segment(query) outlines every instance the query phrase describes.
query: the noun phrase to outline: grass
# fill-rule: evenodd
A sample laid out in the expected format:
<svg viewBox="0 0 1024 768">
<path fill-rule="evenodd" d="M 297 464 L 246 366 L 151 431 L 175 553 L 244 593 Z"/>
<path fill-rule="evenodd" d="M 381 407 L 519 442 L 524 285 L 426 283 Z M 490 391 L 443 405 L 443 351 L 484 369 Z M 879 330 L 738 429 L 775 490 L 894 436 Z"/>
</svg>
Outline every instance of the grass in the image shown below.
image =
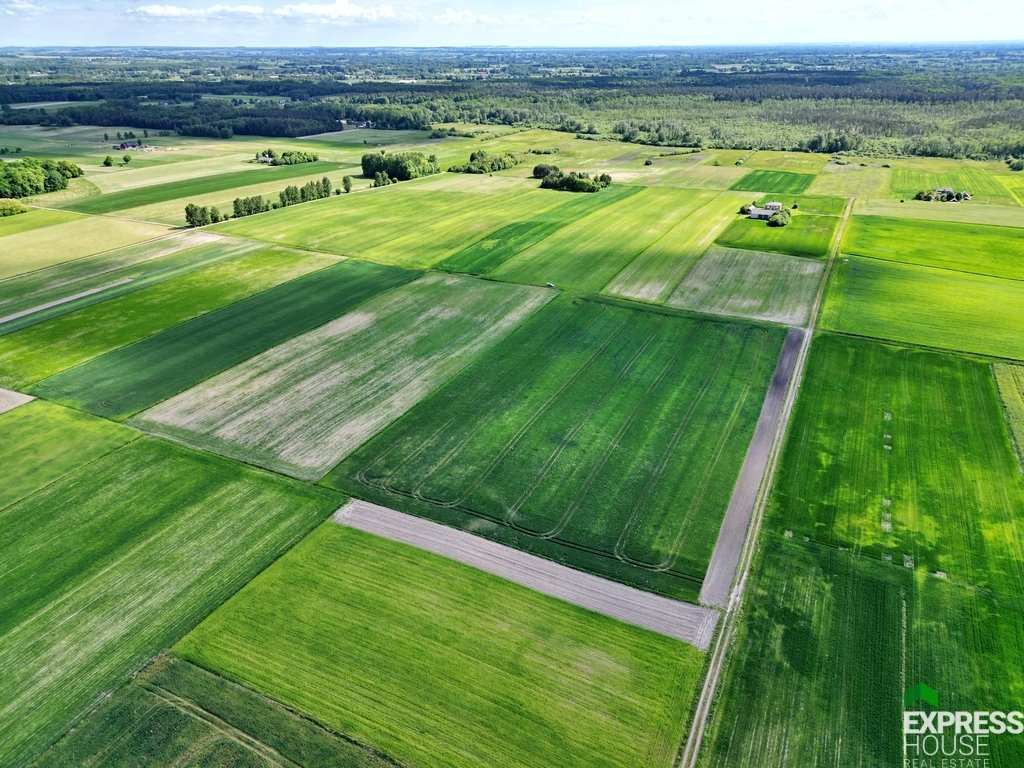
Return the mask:
<svg viewBox="0 0 1024 768">
<path fill-rule="evenodd" d="M 730 315 L 795 325 L 806 324 L 825 267 L 821 262 L 779 254 L 714 247 L 706 252 L 689 272 L 667 302 L 671 306 L 714 314 Z"/>
<path fill-rule="evenodd" d="M 596 615 L 455 562 L 403 545 L 329 523 L 319 528 L 188 635 L 175 649 L 182 657 L 250 687 L 411 765 L 456 768 L 485 765 L 493 768 L 568 765 L 668 767 L 673 763 L 703 664 L 703 654 L 685 644 Z"/>
<path fill-rule="evenodd" d="M 830 278 L 821 320 L 823 328 L 861 335 L 1007 358 L 1024 359 L 1024 337 L 1010 319 L 1020 317 L 1024 309 L 1024 282 L 1000 279 L 974 274 L 857 257 L 845 257 L 838 262 Z"/>
<path fill-rule="evenodd" d="M 548 282 L 585 291 L 598 292 L 640 254 L 650 247 L 690 213 L 694 196 L 699 201 L 707 197 L 701 193 L 691 193 L 668 189 L 619 187 L 613 186 L 595 194 L 616 196 L 616 203 L 577 220 L 539 243 L 520 252 L 489 274 L 495 278 L 543 285 Z"/>
<path fill-rule="evenodd" d="M 858 204 L 878 199 L 891 199 L 889 188 L 892 170 L 875 165 L 864 167 L 857 164 L 839 165 L 828 163 L 807 190 L 809 194 L 846 198 L 855 197 Z"/>
<path fill-rule="evenodd" d="M 73 311 L 232 258 L 245 250 L 250 245 L 213 236 L 203 232 L 188 232 L 130 246 L 10 278 L 0 282 L 0 336 Z"/>
<path fill-rule="evenodd" d="M 787 152 L 759 150 L 743 163 L 746 168 L 773 171 L 780 171 L 799 174 L 819 174 L 830 157 L 826 154 L 816 154 L 805 152 Z"/>
<path fill-rule="evenodd" d="M 825 334 L 816 339 L 767 517 L 768 526 L 876 560 L 911 564 L 923 574 L 943 572 L 952 583 L 969 584 L 1002 595 L 1024 596 L 1024 533 L 1016 523 L 1024 504 L 1024 487 L 990 366 L 980 361 Z"/>
<path fill-rule="evenodd" d="M 1002 601 L 981 590 L 963 587 L 849 553 L 770 535 L 766 537 L 747 590 L 745 608 L 723 679 L 700 765 L 704 768 L 723 768 L 747 764 L 795 768 L 814 765 L 873 766 L 902 765 L 902 691 L 922 681 L 938 690 L 941 708 L 957 711 L 1015 710 L 1024 695 L 1024 675 L 1019 661 L 1024 653 L 1024 621 L 1017 601 Z M 995 735 L 990 740 L 992 766 L 1024 765 L 1024 742 L 1017 736 Z"/>
<path fill-rule="evenodd" d="M 83 219 L 83 217 L 67 212 L 48 209 L 31 209 L 24 213 L 13 216 L 0 217 L 0 238 L 54 225 Z"/>
<path fill-rule="evenodd" d="M 854 255 L 968 272 L 996 277 L 1024 279 L 1024 237 L 1017 228 L 891 218 L 853 216 L 845 234 L 842 248 L 844 253 Z"/>
<path fill-rule="evenodd" d="M 47 379 L 32 389 L 37 394 L 109 418 L 122 419 L 159 402 L 276 345 L 330 321 L 375 295 L 413 279 L 418 273 L 348 259 L 284 283 L 161 332 L 126 347 L 122 347 Z"/>
<path fill-rule="evenodd" d="M 148 430 L 304 479 L 318 479 L 342 458 L 492 346 L 555 294 L 550 291 L 437 274 L 432 274 L 368 301 L 340 318 L 256 356 L 140 414 L 131 422 Z"/>
<path fill-rule="evenodd" d="M 680 213 L 688 211 L 683 219 L 637 256 L 604 288 L 604 292 L 643 301 L 664 303 L 709 245 L 729 222 L 740 203 L 735 193 L 689 193 L 680 207 Z"/>
<path fill-rule="evenodd" d="M 576 567 L 671 595 L 692 598 L 701 583 L 781 345 L 782 331 L 633 310 L 601 302 L 564 299 L 553 302 L 457 378 L 346 459 L 323 481 L 365 498 L 466 529 Z"/>
<path fill-rule="evenodd" d="M 1024 227 L 1024 208 L 996 205 L 949 204 L 906 199 L 902 202 L 894 199 L 882 198 L 876 198 L 868 200 L 856 200 L 855 213 L 865 216 L 918 219 L 928 221 L 944 221 L 1020 228 Z"/>
<path fill-rule="evenodd" d="M 63 478 L 1 512 L 5 533 L 0 549 L 0 657 L 5 671 L 0 683 L 0 763 L 20 766 L 59 737 L 107 692 L 123 683 L 159 650 L 172 643 L 329 513 L 338 498 L 246 467 L 155 440 L 143 438 Z"/>
<path fill-rule="evenodd" d="M 893 167 L 891 181 L 891 198 L 913 198 L 916 192 L 923 190 L 929 191 L 939 187 L 949 187 L 957 191 L 966 191 L 972 195 L 972 200 L 965 205 L 971 206 L 980 203 L 993 203 L 1013 206 L 1018 203 L 1009 191 L 988 168 L 976 166 L 964 161 L 927 160 L 922 162 L 905 161 Z"/>
<path fill-rule="evenodd" d="M 141 222 L 134 222 L 116 219 L 76 217 L 72 220 L 0 237 L 0 279 L 10 277 L 154 238 L 168 232 L 167 227 Z"/>
<path fill-rule="evenodd" d="M 1024 472 L 1024 367 L 996 363 L 993 367 L 995 376 L 1014 443 L 1021 465 L 1021 471 Z"/>
<path fill-rule="evenodd" d="M 783 171 L 758 169 L 751 171 L 730 186 L 730 190 L 786 194 L 794 194 L 798 195 L 804 193 L 815 179 L 815 175 L 810 173 L 796 173 Z"/>
<path fill-rule="evenodd" d="M 826 256 L 839 222 L 839 217 L 808 214 L 800 210 L 794 212 L 790 223 L 784 227 L 771 227 L 764 221 L 737 215 L 716 241 L 718 245 L 739 249 L 780 252 L 802 257 L 822 258 Z"/>
<path fill-rule="evenodd" d="M 0 337 L 0 386 L 23 387 L 116 348 L 129 344 L 185 321 L 331 263 L 334 259 L 250 244 L 250 251 L 230 260 L 191 272 L 159 284 L 78 310 L 37 325 Z"/>
<path fill-rule="evenodd" d="M 0 463 L 4 468 L 4 480 L 0 487 L 0 510 L 55 481 L 78 467 L 96 460 L 137 437 L 137 433 L 102 420 L 43 401 L 36 400 L 0 415 Z"/>
<path fill-rule="evenodd" d="M 322 726 L 272 700 L 174 656 L 161 658 L 128 685 L 121 689 L 32 764 L 34 768 L 61 768 L 70 764 L 84 768 L 135 764 L 141 755 L 147 766 L 171 768 L 187 764 L 219 768 L 272 768 L 281 765 L 281 759 L 310 768 L 393 768 L 399 764 Z"/>
<path fill-rule="evenodd" d="M 282 190 L 293 178 L 315 174 L 325 174 L 341 167 L 336 163 L 320 161 L 315 163 L 273 167 L 255 166 L 250 169 L 157 184 L 110 193 L 72 203 L 66 208 L 80 213 L 95 214 L 104 214 L 155 203 L 194 197 L 208 193 L 225 191 L 258 183 L 272 181 L 279 182 Z"/>
</svg>

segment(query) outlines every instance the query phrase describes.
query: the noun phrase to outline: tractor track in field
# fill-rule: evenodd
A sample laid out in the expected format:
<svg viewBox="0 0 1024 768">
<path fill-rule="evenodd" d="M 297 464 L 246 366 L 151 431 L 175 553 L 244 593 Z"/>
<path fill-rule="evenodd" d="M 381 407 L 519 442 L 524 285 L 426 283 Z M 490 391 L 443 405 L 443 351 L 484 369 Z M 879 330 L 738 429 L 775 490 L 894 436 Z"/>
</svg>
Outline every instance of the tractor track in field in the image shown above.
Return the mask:
<svg viewBox="0 0 1024 768">
<path fill-rule="evenodd" d="M 471 566 L 545 594 L 618 620 L 684 641 L 702 650 L 709 649 L 719 617 L 718 611 L 647 592 L 580 571 L 461 530 L 354 498 L 333 515 L 334 522 L 419 548 Z"/>
<path fill-rule="evenodd" d="M 806 327 L 801 329 L 801 338 L 788 388 L 785 392 L 769 452 L 760 478 L 736 564 L 734 576 L 729 583 L 734 585 L 726 603 L 720 630 L 711 649 L 711 657 L 706 677 L 695 708 L 690 730 L 681 752 L 679 768 L 696 768 L 721 676 L 742 609 L 745 586 L 757 547 L 761 524 L 786 433 L 801 382 L 830 275 L 839 253 L 843 237 L 853 209 L 853 198 L 848 198 L 845 210 L 834 235 L 827 262 Z M 705 585 L 710 581 L 711 571 L 719 548 L 717 544 Z M 787 338 L 780 364 L 793 335 L 792 331 Z M 720 594 L 721 588 L 717 587 L 716 594 Z"/>
</svg>

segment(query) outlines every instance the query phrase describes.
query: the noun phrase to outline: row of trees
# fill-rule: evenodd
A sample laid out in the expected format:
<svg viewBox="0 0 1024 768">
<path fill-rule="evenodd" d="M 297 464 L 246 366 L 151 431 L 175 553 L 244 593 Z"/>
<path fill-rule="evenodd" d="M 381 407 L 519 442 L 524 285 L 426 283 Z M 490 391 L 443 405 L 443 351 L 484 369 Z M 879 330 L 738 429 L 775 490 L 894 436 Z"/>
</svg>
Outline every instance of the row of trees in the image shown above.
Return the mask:
<svg viewBox="0 0 1024 768">
<path fill-rule="evenodd" d="M 291 185 L 285 188 L 279 195 L 280 207 L 285 207 L 296 204 L 324 198 L 330 196 L 332 192 L 332 184 L 328 177 L 324 177 L 319 181 L 309 181 L 301 187 Z"/>
<path fill-rule="evenodd" d="M 223 216 L 215 206 L 200 206 L 190 203 L 185 206 L 185 216 L 188 227 L 199 227 L 225 220 L 229 217 Z"/>
<path fill-rule="evenodd" d="M 420 152 L 409 152 L 387 153 L 383 150 L 379 152 L 363 154 L 361 161 L 362 171 L 365 178 L 377 179 L 381 173 L 393 181 L 404 181 L 437 173 L 441 170 L 435 155 L 427 156 Z"/>
<path fill-rule="evenodd" d="M 513 167 L 520 163 L 520 159 L 512 153 L 496 154 L 489 153 L 485 150 L 479 150 L 471 153 L 469 162 L 463 165 L 449 167 L 449 172 L 476 174 L 485 174 Z"/>
<path fill-rule="evenodd" d="M 612 177 L 605 172 L 592 178 L 587 172 L 564 172 L 556 166 L 550 165 L 539 165 L 534 168 L 534 178 L 542 179 L 540 187 L 544 189 L 551 189 L 563 191 L 593 193 L 612 184 Z"/>
<path fill-rule="evenodd" d="M 215 206 L 199 206 L 189 203 L 185 208 L 185 216 L 188 227 L 199 227 L 233 218 L 239 218 L 331 196 L 333 189 L 333 185 L 328 177 L 324 177 L 319 181 L 310 181 L 302 186 L 290 185 L 279 193 L 279 201 L 272 202 L 260 195 L 234 198 L 231 216 L 222 215 Z M 343 185 L 346 192 L 351 190 L 351 177 L 346 176 Z"/>
<path fill-rule="evenodd" d="M 255 158 L 257 162 L 266 163 L 273 166 L 294 165 L 319 161 L 319 157 L 316 153 L 296 150 L 289 150 L 279 153 L 275 150 L 271 149 L 267 149 L 260 152 L 257 152 Z"/>
<path fill-rule="evenodd" d="M 83 172 L 79 166 L 68 161 L 47 159 L 43 160 L 27 157 L 16 161 L 0 163 L 0 198 L 20 198 L 65 189 L 70 179 L 82 176 Z"/>
</svg>

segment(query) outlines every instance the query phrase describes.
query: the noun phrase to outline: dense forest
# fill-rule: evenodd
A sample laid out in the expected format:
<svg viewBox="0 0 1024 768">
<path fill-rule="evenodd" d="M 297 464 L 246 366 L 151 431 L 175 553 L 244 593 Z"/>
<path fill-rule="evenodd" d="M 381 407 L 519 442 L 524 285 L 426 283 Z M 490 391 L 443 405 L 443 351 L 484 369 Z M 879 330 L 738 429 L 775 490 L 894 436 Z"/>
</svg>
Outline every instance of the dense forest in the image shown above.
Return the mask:
<svg viewBox="0 0 1024 768">
<path fill-rule="evenodd" d="M 996 158 L 1024 156 L 1024 53 L 1017 47 L 992 44 L 973 46 L 848 47 L 542 50 L 401 49 L 235 50 L 91 50 L 5 51 L 0 61 L 0 123 L 123 126 L 227 139 L 234 135 L 298 136 L 341 129 L 352 123 L 387 129 L 466 131 L 451 124 L 546 127 L 594 138 L 668 146 L 779 149 L 869 154 Z M 64 108 L 23 107 L 35 102 L 73 102 Z"/>
</svg>

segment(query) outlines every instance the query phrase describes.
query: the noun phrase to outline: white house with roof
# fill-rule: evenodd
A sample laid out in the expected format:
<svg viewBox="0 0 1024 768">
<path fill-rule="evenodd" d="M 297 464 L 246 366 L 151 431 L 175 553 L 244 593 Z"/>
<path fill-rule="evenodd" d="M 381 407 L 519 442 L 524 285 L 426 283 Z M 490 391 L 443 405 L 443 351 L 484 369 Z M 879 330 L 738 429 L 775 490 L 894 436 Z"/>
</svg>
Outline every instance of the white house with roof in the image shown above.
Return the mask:
<svg viewBox="0 0 1024 768">
<path fill-rule="evenodd" d="M 748 215 L 750 219 L 767 220 L 778 211 L 782 209 L 782 203 L 777 201 L 770 201 L 765 204 L 764 207 L 752 206 Z"/>
</svg>

